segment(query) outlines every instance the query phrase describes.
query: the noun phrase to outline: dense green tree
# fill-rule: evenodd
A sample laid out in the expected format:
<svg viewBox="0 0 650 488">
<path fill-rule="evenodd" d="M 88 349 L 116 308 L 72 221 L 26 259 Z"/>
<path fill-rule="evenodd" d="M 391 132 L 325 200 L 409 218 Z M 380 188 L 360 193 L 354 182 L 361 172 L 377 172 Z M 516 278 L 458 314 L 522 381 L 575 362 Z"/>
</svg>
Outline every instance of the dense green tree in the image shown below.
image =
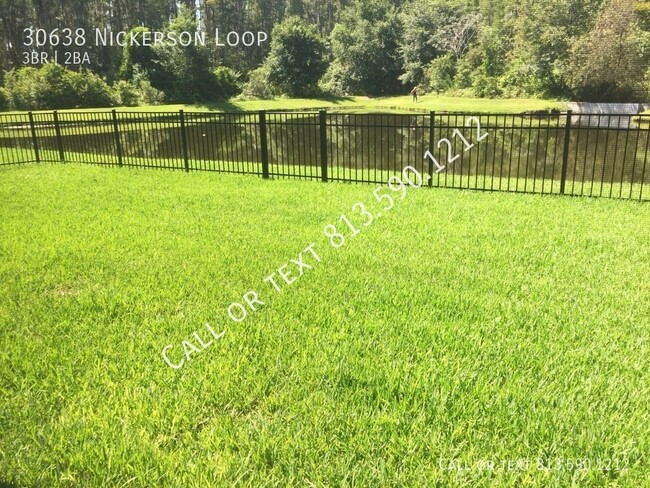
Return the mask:
<svg viewBox="0 0 650 488">
<path fill-rule="evenodd" d="M 285 15 L 289 17 L 294 16 L 302 17 L 305 13 L 303 0 L 286 0 L 286 4 Z"/>
<path fill-rule="evenodd" d="M 40 28 L 49 33 L 56 29 L 61 36 L 63 29 L 84 29 L 86 33 L 86 43 L 82 46 L 71 45 L 66 47 L 61 43 L 55 47 L 48 41 L 45 46 L 39 46 L 37 51 L 44 51 L 52 56 L 56 50 L 59 60 L 65 60 L 65 52 L 82 51 L 90 56 L 90 65 L 68 66 L 74 70 L 86 68 L 111 78 L 116 74 L 121 56 L 121 48 L 114 46 L 97 46 L 94 41 L 94 28 L 109 29 L 115 32 L 143 25 L 153 30 L 161 29 L 176 11 L 176 4 L 174 0 L 140 0 L 136 2 L 129 0 L 61 0 L 56 2 L 43 0 L 0 0 L 0 41 L 7 49 L 0 58 L 0 68 L 7 70 L 23 65 L 22 53 L 32 48 L 24 45 L 25 39 L 24 29 L 29 27 Z"/>
<path fill-rule="evenodd" d="M 142 92 L 141 84 L 151 96 L 143 98 L 158 100 L 162 89 L 171 101 L 222 98 L 237 84 L 215 82 L 214 68 L 220 66 L 254 78 L 255 92 L 275 93 L 268 83 L 271 50 L 274 28 L 293 15 L 298 17 L 315 29 L 331 48 L 330 67 L 319 85 L 335 93 L 378 95 L 406 92 L 402 84 L 428 84 L 439 91 L 448 87 L 453 76 L 453 89 L 488 96 L 539 96 L 647 100 L 650 77 L 648 57 L 650 50 L 650 0 L 639 0 L 385 0 L 181 0 L 58 0 L 0 0 L 0 84 L 6 72 L 25 66 L 24 28 L 31 26 L 49 31 L 68 27 L 85 29 L 88 43 L 83 47 L 44 45 L 35 49 L 63 59 L 66 52 L 81 51 L 90 57 L 90 64 L 68 67 L 74 71 L 90 70 L 112 83 L 120 77 Z M 203 30 L 208 36 L 208 47 L 128 47 L 94 45 L 94 28 L 128 32 L 135 28 L 155 30 Z M 245 47 L 216 46 L 214 35 L 218 27 L 222 44 L 228 32 L 261 31 L 270 35 L 267 43 Z"/>
<path fill-rule="evenodd" d="M 0 67 L 0 71 L 7 70 L 21 66 L 23 61 L 22 59 L 23 45 L 23 29 L 34 23 L 34 8 L 31 0 L 0 0 L 0 33 L 2 36 L 0 43 L 3 49 L 0 49 L 2 65 Z"/>
<path fill-rule="evenodd" d="M 148 27 L 135 27 L 129 31 L 129 39 L 132 35 L 135 43 L 127 42 L 122 51 L 122 59 L 119 72 L 120 78 L 126 80 L 132 80 L 136 69 L 144 73 L 150 78 L 157 79 L 162 69 L 160 60 L 158 54 L 151 45 L 141 45 L 144 33 L 152 32 Z"/>
<path fill-rule="evenodd" d="M 97 75 L 87 70 L 76 72 L 69 70 L 58 64 L 48 63 L 40 69 L 28 67 L 10 71 L 6 77 L 6 91 L 12 107 L 21 110 L 70 108 L 83 107 L 105 107 L 112 106 L 115 102 L 115 96 L 113 90 Z"/>
<path fill-rule="evenodd" d="M 11 100 L 9 92 L 4 88 L 0 88 L 0 111 L 4 111 L 9 109 L 11 106 Z"/>
<path fill-rule="evenodd" d="M 567 84 L 567 75 L 573 70 L 569 60 L 572 46 L 578 38 L 590 30 L 604 0 L 550 0 L 546 2 L 526 2 L 512 6 L 512 15 L 506 17 L 500 23 L 499 35 L 504 45 L 505 51 L 506 72 L 500 81 L 505 93 L 512 96 L 527 95 L 554 96 L 566 96 L 569 92 Z"/>
<path fill-rule="evenodd" d="M 205 30 L 211 37 L 215 35 L 216 28 L 220 33 L 220 42 L 224 44 L 224 38 L 229 31 L 242 32 L 247 31 L 256 32 L 264 30 L 261 25 L 256 25 L 247 6 L 247 3 L 241 0 L 206 0 L 204 7 L 204 24 Z M 270 39 L 265 45 L 259 46 L 255 45 L 243 48 L 218 47 L 213 44 L 210 54 L 213 65 L 224 65 L 240 71 L 247 72 L 261 64 L 269 50 Z"/>
<path fill-rule="evenodd" d="M 303 0 L 304 10 L 304 18 L 310 23 L 314 24 L 322 36 L 326 36 L 330 34 L 339 18 L 342 10 L 351 4 L 351 0 Z"/>
<path fill-rule="evenodd" d="M 505 51 L 502 39 L 492 29 L 484 29 L 479 47 L 481 63 L 472 75 L 472 85 L 475 95 L 479 97 L 498 97 L 502 93 L 499 84 L 499 77 L 504 73 L 505 67 Z"/>
<path fill-rule="evenodd" d="M 599 15 L 592 30 L 574 45 L 571 59 L 573 67 L 569 81 L 578 98 L 588 100 L 633 101 L 638 88 L 643 85 L 650 58 L 650 53 L 643 49 L 646 37 L 639 24 L 634 0 L 612 0 Z"/>
<path fill-rule="evenodd" d="M 397 93 L 402 89 L 398 78 L 401 73 L 401 62 L 398 46 L 401 29 L 397 9 L 386 0 L 356 1 L 341 13 L 341 21 L 335 27 L 331 35 L 332 50 L 334 58 L 326 76 L 324 85 L 335 92 L 368 95 L 383 95 Z"/>
<path fill-rule="evenodd" d="M 480 17 L 477 11 L 469 7 L 462 1 L 451 2 L 444 0 L 413 0 L 404 6 L 401 16 L 403 31 L 399 49 L 402 57 L 403 73 L 399 78 L 405 83 L 418 85 L 424 82 L 426 68 L 433 59 L 446 53 L 451 53 L 456 61 L 460 60 L 469 48 L 478 31 Z"/>
<path fill-rule="evenodd" d="M 215 80 L 215 90 L 216 90 L 214 98 L 221 100 L 227 100 L 241 93 L 242 89 L 241 74 L 225 66 L 221 66 L 216 68 L 213 72 Z"/>
<path fill-rule="evenodd" d="M 308 96 L 316 94 L 318 82 L 324 73 L 327 66 L 324 59 L 325 53 L 325 45 L 314 27 L 309 25 L 298 17 L 294 16 L 277 25 L 272 32 L 272 42 L 270 54 L 266 62 L 269 69 L 269 82 L 279 87 L 283 93 L 292 96 Z"/>
<path fill-rule="evenodd" d="M 400 41 L 399 51 L 402 57 L 403 72 L 399 79 L 406 83 L 417 85 L 424 83 L 426 65 L 442 54 L 439 44 L 437 35 L 440 27 L 449 17 L 448 13 L 451 9 L 441 1 L 429 0 L 422 2 L 412 0 L 405 8 L 401 15 L 401 19 L 403 26 L 403 34 Z"/>
<path fill-rule="evenodd" d="M 449 53 L 442 56 L 435 58 L 427 67 L 425 75 L 425 83 L 427 88 L 435 92 L 443 92 L 453 87 L 454 79 L 456 75 L 457 65 L 455 58 L 451 53 Z"/>
<path fill-rule="evenodd" d="M 194 42 L 184 47 L 179 43 L 175 45 L 161 45 L 153 47 L 157 58 L 163 66 L 162 72 L 165 78 L 150 79 L 154 87 L 164 91 L 171 100 L 184 102 L 205 101 L 221 98 L 217 90 L 216 81 L 211 65 L 208 48 Z M 164 32 L 187 32 L 194 34 L 197 30 L 197 23 L 192 11 L 182 4 L 178 14 L 166 28 Z"/>
</svg>

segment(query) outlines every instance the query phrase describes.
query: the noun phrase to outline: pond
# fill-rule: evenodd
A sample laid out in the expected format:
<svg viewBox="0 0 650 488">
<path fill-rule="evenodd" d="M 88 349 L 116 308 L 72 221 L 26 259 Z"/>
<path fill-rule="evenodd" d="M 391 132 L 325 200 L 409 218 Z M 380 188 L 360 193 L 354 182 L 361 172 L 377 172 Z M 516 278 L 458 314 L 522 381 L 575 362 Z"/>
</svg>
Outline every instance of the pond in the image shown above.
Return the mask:
<svg viewBox="0 0 650 488">
<path fill-rule="evenodd" d="M 478 177 L 560 179 L 565 145 L 565 117 L 559 114 L 523 115 L 482 115 L 478 118 L 457 114 L 437 114 L 431 130 L 429 114 L 369 114 L 327 113 L 326 118 L 327 159 L 330 176 L 335 178 L 347 169 L 367 172 L 398 171 L 408 165 L 427 172 L 432 160 L 423 158 L 431 140 L 434 156 L 439 166 L 431 165 L 432 169 L 444 166 L 445 178 Z M 232 170 L 258 172 L 262 159 L 262 138 L 258 113 L 200 113 L 184 114 L 184 131 L 181 130 L 179 114 L 121 113 L 118 121 L 119 145 L 125 164 L 183 167 L 185 149 L 192 168 L 221 169 L 226 162 Z M 609 128 L 591 128 L 582 124 L 573 126 L 569 132 L 567 178 L 574 181 L 636 182 L 649 180 L 648 154 L 650 130 L 641 127 L 621 128 L 614 124 Z M 92 161 L 116 163 L 118 142 L 110 113 L 84 115 L 63 113 L 59 115 L 60 135 L 58 139 L 52 120 L 38 120 L 37 133 L 39 146 L 42 151 L 54 153 L 62 149 L 68 160 L 85 155 Z M 317 173 L 321 163 L 320 120 L 318 113 L 285 113 L 266 113 L 266 143 L 271 173 L 280 173 L 289 166 L 308 167 Z M 23 128 L 21 137 L 13 137 L 14 144 L 29 143 L 31 134 Z M 5 128 L 0 133 L 0 141 L 7 141 L 9 131 Z"/>
</svg>

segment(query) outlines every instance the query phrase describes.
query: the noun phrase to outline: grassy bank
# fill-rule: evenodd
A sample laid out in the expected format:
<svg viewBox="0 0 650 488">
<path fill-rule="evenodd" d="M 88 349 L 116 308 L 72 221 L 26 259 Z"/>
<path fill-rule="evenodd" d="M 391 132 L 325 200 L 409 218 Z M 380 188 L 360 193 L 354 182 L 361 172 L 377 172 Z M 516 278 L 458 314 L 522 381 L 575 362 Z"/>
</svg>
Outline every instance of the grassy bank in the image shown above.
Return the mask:
<svg viewBox="0 0 650 488">
<path fill-rule="evenodd" d="M 22 486 L 268 486 L 283 485 L 436 486 L 643 486 L 648 483 L 650 443 L 647 418 L 650 394 L 650 250 L 647 245 L 650 206 L 633 202 L 434 190 L 407 190 L 403 201 L 396 191 L 394 207 L 374 199 L 371 186 L 270 180 L 227 175 L 96 168 L 77 164 L 0 168 L 0 321 L 0 483 Z M 183 340 L 196 344 L 195 330 L 207 341 L 205 322 L 225 335 L 172 370 L 160 355 L 166 345 L 173 363 L 183 360 Z M 251 290 L 265 303 L 239 324 L 228 318 L 227 307 Z M 276 293 L 265 279 L 286 263 L 296 281 Z M 344 245 L 336 250 L 322 232 L 331 223 L 346 236 Z M 520 469 L 501 468 L 503 461 L 529 459 Z M 343 213 L 360 232 L 357 236 L 339 219 Z M 362 202 L 374 218 L 362 216 L 356 202 Z M 312 267 L 300 275 L 298 257 Z M 320 262 L 303 250 L 312 243 Z M 498 469 L 478 469 L 491 459 Z"/>
<path fill-rule="evenodd" d="M 484 113 L 516 113 L 558 110 L 566 110 L 566 104 L 562 102 L 536 99 L 489 99 L 427 95 L 419 97 L 418 103 L 412 102 L 411 96 L 377 98 L 359 97 L 326 98 L 316 99 L 293 99 L 283 98 L 264 100 L 231 101 L 204 105 L 169 105 L 130 107 L 118 107 L 119 111 L 143 111 L 152 112 L 177 111 L 181 109 L 188 111 L 212 111 L 223 112 L 269 110 L 295 110 L 334 109 L 378 112 L 433 111 Z M 75 109 L 74 111 L 92 112 L 97 111 L 106 111 L 112 109 Z"/>
</svg>

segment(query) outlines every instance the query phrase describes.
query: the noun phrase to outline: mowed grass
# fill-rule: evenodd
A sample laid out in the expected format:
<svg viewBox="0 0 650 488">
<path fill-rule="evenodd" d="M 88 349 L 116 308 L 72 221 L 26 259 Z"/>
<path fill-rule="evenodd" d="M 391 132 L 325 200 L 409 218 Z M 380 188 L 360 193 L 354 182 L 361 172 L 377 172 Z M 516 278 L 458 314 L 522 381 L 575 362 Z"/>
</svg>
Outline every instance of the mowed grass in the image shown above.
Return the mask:
<svg viewBox="0 0 650 488">
<path fill-rule="evenodd" d="M 372 197 L 373 186 L 284 180 L 263 181 L 258 177 L 61 165 L 0 168 L 0 483 L 12 486 L 538 486 L 646 486 L 650 481 L 650 205 L 639 202 L 435 189 L 411 190 L 388 211 Z M 173 361 L 182 359 L 182 340 L 198 345 L 192 334 L 195 330 L 207 341 L 205 322 L 224 335 L 176 371 L 165 364 L 160 351 L 169 344 Z M 298 278 L 298 267 L 288 262 L 312 243 L 321 263 L 303 253 L 302 260 L 314 266 L 278 294 L 264 279 L 284 264 Z M 227 316 L 228 305 L 253 289 L 265 303 L 238 324 Z M 345 234 L 345 245 L 335 250 L 322 232 L 329 223 Z M 370 226 L 352 205 L 361 201 L 375 217 Z M 360 231 L 356 237 L 339 218 L 344 213 Z M 507 463 L 527 459 L 529 466 Z"/>
<path fill-rule="evenodd" d="M 406 111 L 419 111 L 426 112 L 433 111 L 484 113 L 511 113 L 565 111 L 567 107 L 566 102 L 540 99 L 493 99 L 430 94 L 420 96 L 417 103 L 413 102 L 411 96 L 382 97 L 374 98 L 357 96 L 345 97 L 327 97 L 310 99 L 292 98 L 284 98 L 241 100 L 235 99 L 225 102 L 192 105 L 176 104 L 130 107 L 118 107 L 119 112 L 175 112 L 182 109 L 189 112 L 233 112 L 266 110 L 271 111 L 293 110 L 297 111 L 304 110 L 325 109 L 363 112 L 402 113 Z M 113 110 L 109 108 L 61 110 L 61 112 L 101 112 Z M 10 114 L 23 112 L 7 112 Z"/>
</svg>

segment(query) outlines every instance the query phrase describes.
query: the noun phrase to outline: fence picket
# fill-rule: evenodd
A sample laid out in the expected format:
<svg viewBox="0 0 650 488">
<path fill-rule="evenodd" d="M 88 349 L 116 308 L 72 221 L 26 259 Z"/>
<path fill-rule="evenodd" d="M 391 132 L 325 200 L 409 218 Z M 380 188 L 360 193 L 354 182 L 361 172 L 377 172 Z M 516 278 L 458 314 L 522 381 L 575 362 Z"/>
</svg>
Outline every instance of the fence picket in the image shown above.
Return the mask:
<svg viewBox="0 0 650 488">
<path fill-rule="evenodd" d="M 120 116 L 113 108 L 108 117 L 102 112 L 53 112 L 52 117 L 30 112 L 12 115 L 0 115 L 0 165 L 48 161 L 67 161 L 98 164 L 125 164 L 125 147 L 132 166 L 190 170 L 195 159 L 195 169 L 235 173 L 261 174 L 263 178 L 288 177 L 384 184 L 391 175 L 398 175 L 405 166 L 415 165 L 421 169 L 429 187 L 446 187 L 533 193 L 578 194 L 624 198 L 650 199 L 644 190 L 650 177 L 647 158 L 650 142 L 650 115 L 618 116 L 618 124 L 611 124 L 612 117 L 595 114 L 480 114 L 448 113 L 386 114 L 330 113 L 326 110 L 278 113 L 265 111 L 216 114 L 176 112 L 126 112 Z M 217 160 L 220 164 L 205 164 Z"/>
</svg>

